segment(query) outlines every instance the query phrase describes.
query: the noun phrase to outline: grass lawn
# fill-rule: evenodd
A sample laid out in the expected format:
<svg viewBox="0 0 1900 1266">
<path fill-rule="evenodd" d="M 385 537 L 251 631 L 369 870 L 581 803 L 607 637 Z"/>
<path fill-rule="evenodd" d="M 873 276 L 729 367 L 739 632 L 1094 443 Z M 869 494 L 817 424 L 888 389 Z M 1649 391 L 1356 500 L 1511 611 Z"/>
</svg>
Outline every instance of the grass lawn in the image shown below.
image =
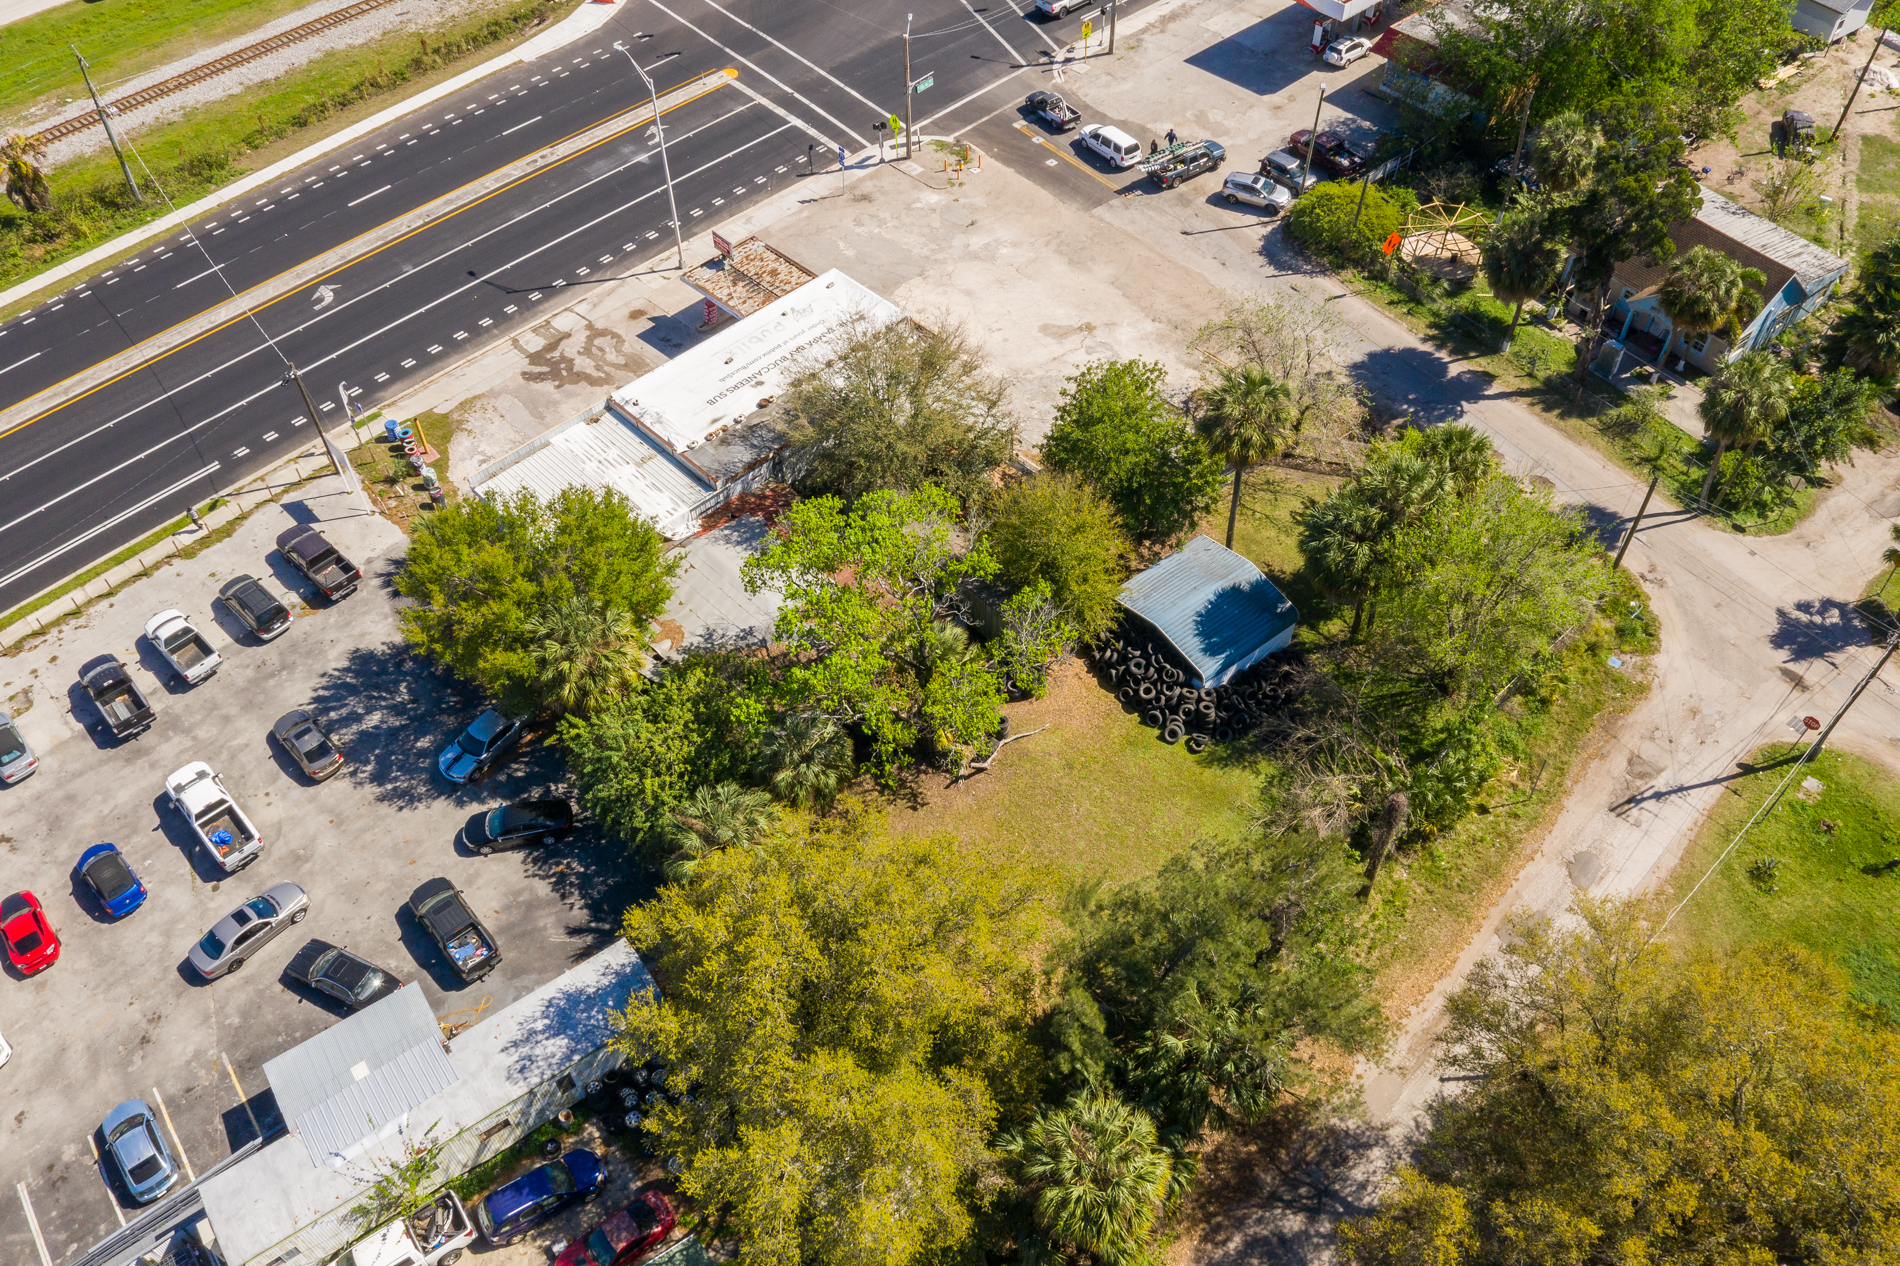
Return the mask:
<svg viewBox="0 0 1900 1266">
<path fill-rule="evenodd" d="M 380 512 L 407 533 L 418 516 L 433 512 L 428 487 L 398 444 L 385 442 L 380 411 L 370 415 L 373 424 L 362 429 L 366 440 L 348 454 L 350 463 L 363 481 Z M 447 477 L 451 445 L 463 421 L 456 413 L 446 414 L 428 412 L 407 420 L 419 425 L 424 438 L 438 456 L 430 464 L 449 503 L 460 496 Z"/>
<path fill-rule="evenodd" d="M 1860 199 L 1856 227 L 1856 240 L 1861 250 L 1869 250 L 1886 240 L 1900 224 L 1900 142 L 1881 136 L 1868 135 L 1861 138 L 1860 163 L 1856 178 Z"/>
<path fill-rule="evenodd" d="M 1801 778 L 1723 863 L 1676 918 L 1689 937 L 1719 950 L 1737 949 L 1762 940 L 1788 939 L 1832 957 L 1854 977 L 1856 996 L 1900 1024 L 1900 786 L 1889 769 L 1850 753 L 1828 749 L 1804 771 L 1825 785 L 1812 801 L 1796 794 Z M 1775 744 L 1754 753 L 1748 767 L 1756 770 L 1732 781 L 1677 868 L 1672 885 L 1676 893 L 1686 895 L 1785 776 L 1791 745 Z M 1775 860 L 1772 876 L 1762 863 Z"/>
</svg>

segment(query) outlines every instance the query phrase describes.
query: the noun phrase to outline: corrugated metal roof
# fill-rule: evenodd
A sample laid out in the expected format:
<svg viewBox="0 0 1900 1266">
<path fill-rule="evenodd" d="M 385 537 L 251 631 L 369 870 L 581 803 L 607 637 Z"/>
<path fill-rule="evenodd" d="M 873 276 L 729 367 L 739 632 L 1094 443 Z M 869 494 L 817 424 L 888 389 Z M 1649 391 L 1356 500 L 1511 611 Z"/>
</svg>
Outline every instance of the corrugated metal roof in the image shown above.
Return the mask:
<svg viewBox="0 0 1900 1266">
<path fill-rule="evenodd" d="M 300 1135 L 313 1163 L 323 1165 L 336 1155 L 353 1155 L 358 1145 L 459 1079 L 443 1049 L 439 1025 L 419 986 L 413 982 L 263 1065 L 284 1120 Z"/>
<path fill-rule="evenodd" d="M 1218 685 L 1261 657 L 1264 649 L 1297 624 L 1299 611 L 1251 562 L 1206 537 L 1198 535 L 1179 551 L 1130 579 L 1120 590 L 1120 604 L 1152 625 L 1190 663 L 1201 682 Z"/>
</svg>

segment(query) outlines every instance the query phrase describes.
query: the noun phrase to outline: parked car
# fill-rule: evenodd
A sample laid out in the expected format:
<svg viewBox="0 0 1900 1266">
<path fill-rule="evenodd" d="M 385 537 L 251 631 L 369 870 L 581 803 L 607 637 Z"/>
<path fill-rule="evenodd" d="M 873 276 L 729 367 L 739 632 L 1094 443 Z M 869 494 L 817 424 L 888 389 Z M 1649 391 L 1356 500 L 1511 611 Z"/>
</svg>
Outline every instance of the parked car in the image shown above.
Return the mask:
<svg viewBox="0 0 1900 1266">
<path fill-rule="evenodd" d="M 306 775 L 320 782 L 335 774 L 346 762 L 341 748 L 313 714 L 305 710 L 294 710 L 279 718 L 273 727 L 272 734 Z"/>
<path fill-rule="evenodd" d="M 168 610 L 159 613 L 146 622 L 144 631 L 146 636 L 180 678 L 188 684 L 197 684 L 214 674 L 221 663 L 221 656 L 179 610 Z"/>
<path fill-rule="evenodd" d="M 1315 187 L 1319 182 L 1318 176 L 1312 172 L 1305 170 L 1303 157 L 1286 150 L 1278 150 L 1261 159 L 1260 174 L 1286 187 L 1296 196 Z"/>
<path fill-rule="evenodd" d="M 555 1260 L 554 1266 L 632 1266 L 666 1241 L 676 1225 L 676 1215 L 665 1195 L 658 1190 L 648 1190 L 639 1194 L 633 1202 L 583 1237 L 570 1244 Z"/>
<path fill-rule="evenodd" d="M 79 865 L 80 873 L 108 914 L 115 918 L 122 918 L 136 911 L 146 901 L 147 891 L 119 849 L 113 843 L 100 843 L 89 848 L 82 854 Z"/>
<path fill-rule="evenodd" d="M 360 1009 L 396 992 L 403 985 L 393 975 L 345 949 L 331 945 L 319 939 L 311 939 L 291 960 L 286 970 L 292 978 L 353 1009 Z"/>
<path fill-rule="evenodd" d="M 0 782 L 10 786 L 22 780 L 37 770 L 38 760 L 9 714 L 0 711 Z"/>
<path fill-rule="evenodd" d="M 480 855 L 489 855 L 498 850 L 533 843 L 547 844 L 571 831 L 574 817 L 572 808 L 564 798 L 524 800 L 500 807 L 485 815 L 480 825 L 471 835 L 470 846 Z"/>
<path fill-rule="evenodd" d="M 1322 55 L 1324 61 L 1334 66 L 1345 67 L 1362 58 L 1370 52 L 1374 43 L 1372 39 L 1361 36 L 1352 36 L 1335 40 L 1328 44 Z"/>
<path fill-rule="evenodd" d="M 193 762 L 172 773 L 166 780 L 166 790 L 174 806 L 187 820 L 195 835 L 223 871 L 234 873 L 253 862 L 261 851 L 263 840 L 248 817 L 237 805 L 218 775 L 205 762 Z"/>
<path fill-rule="evenodd" d="M 463 784 L 486 775 L 520 739 L 524 724 L 522 719 L 512 719 L 491 708 L 476 718 L 455 741 L 444 750 L 439 758 L 438 766 L 443 775 L 454 783 Z"/>
<path fill-rule="evenodd" d="M 216 923 L 189 951 L 188 958 L 194 969 L 207 981 L 215 980 L 238 970 L 248 958 L 288 927 L 302 921 L 309 914 L 308 894 L 296 883 L 280 882 L 237 908 Z"/>
<path fill-rule="evenodd" d="M 272 640 L 289 628 L 290 618 L 287 608 L 250 575 L 238 575 L 221 587 L 219 596 L 227 610 L 261 640 Z"/>
<path fill-rule="evenodd" d="M 148 729 L 155 719 L 155 712 L 133 681 L 124 664 L 113 655 L 101 656 L 82 671 L 81 681 L 115 737 L 123 739 Z"/>
<path fill-rule="evenodd" d="M 1150 180 L 1162 189 L 1174 188 L 1200 174 L 1216 170 L 1225 164 L 1225 148 L 1215 141 L 1204 140 L 1159 159 L 1143 164 L 1147 169 Z"/>
<path fill-rule="evenodd" d="M 1227 175 L 1222 186 L 1221 195 L 1229 204 L 1242 203 L 1262 208 L 1276 215 L 1291 205 L 1293 196 L 1287 189 L 1261 175 L 1250 173 L 1234 173 Z"/>
<path fill-rule="evenodd" d="M 436 943 L 456 973 L 466 982 L 473 983 L 491 972 L 501 961 L 497 943 L 476 916 L 457 887 L 448 878 L 435 878 L 415 889 L 409 904 L 412 914 Z"/>
<path fill-rule="evenodd" d="M 1342 178 L 1350 178 L 1365 170 L 1366 157 L 1347 143 L 1344 138 L 1330 131 L 1321 131 L 1313 142 L 1313 159 L 1315 167 Z M 1287 149 L 1304 160 L 1307 151 L 1308 139 L 1314 135 L 1310 129 L 1303 129 L 1292 134 Z"/>
<path fill-rule="evenodd" d="M 1036 116 L 1055 131 L 1068 131 L 1080 123 L 1080 112 L 1070 105 L 1057 93 L 1041 90 L 1028 94 L 1025 104 Z"/>
<path fill-rule="evenodd" d="M 1046 18 L 1058 18 L 1076 9 L 1095 2 L 1095 0 L 1037 0 L 1036 9 Z"/>
<path fill-rule="evenodd" d="M 1125 169 L 1138 163 L 1142 157 L 1141 145 L 1134 138 L 1112 125 L 1091 124 L 1080 128 L 1079 135 L 1085 146 L 1099 155 L 1115 167 Z"/>
<path fill-rule="evenodd" d="M 101 1126 L 107 1152 L 121 1176 L 132 1199 L 139 1204 L 150 1203 L 177 1183 L 180 1171 L 150 1106 L 144 1100 L 134 1099 L 120 1103 L 107 1114 Z"/>
<path fill-rule="evenodd" d="M 594 1198 L 603 1184 L 607 1173 L 599 1156 L 584 1149 L 576 1149 L 493 1191 L 477 1203 L 474 1216 L 484 1238 L 494 1245 L 506 1244 L 530 1228 L 575 1203 Z"/>
<path fill-rule="evenodd" d="M 0 899 L 0 938 L 5 940 L 10 962 L 24 975 L 36 974 L 58 962 L 62 945 L 51 927 L 40 901 L 29 891 L 22 891 Z"/>
<path fill-rule="evenodd" d="M 279 534 L 275 542 L 285 558 L 331 601 L 340 600 L 355 591 L 361 579 L 361 570 L 337 550 L 314 526 L 296 525 Z"/>
<path fill-rule="evenodd" d="M 452 1266 L 464 1256 L 464 1250 L 475 1240 L 476 1228 L 463 1205 L 453 1192 L 444 1190 L 426 1207 L 409 1217 L 385 1224 L 344 1251 L 336 1260 L 336 1266 Z"/>
<path fill-rule="evenodd" d="M 0 1066 L 4 1066 L 10 1059 L 12 1052 L 12 1048 L 7 1042 L 3 1035 L 0 1035 Z"/>
</svg>

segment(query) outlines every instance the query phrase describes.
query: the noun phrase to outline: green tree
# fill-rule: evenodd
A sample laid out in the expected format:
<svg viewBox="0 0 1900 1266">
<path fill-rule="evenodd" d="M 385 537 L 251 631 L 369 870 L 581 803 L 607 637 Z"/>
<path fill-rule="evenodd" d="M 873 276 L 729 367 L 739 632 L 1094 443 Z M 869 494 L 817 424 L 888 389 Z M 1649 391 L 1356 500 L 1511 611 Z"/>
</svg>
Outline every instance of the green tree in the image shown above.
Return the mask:
<svg viewBox="0 0 1900 1266">
<path fill-rule="evenodd" d="M 1580 897 L 1564 924 L 1524 913 L 1511 919 L 1502 951 L 1480 963 L 1448 1005 L 1444 1061 L 1467 1089 L 1435 1111 L 1417 1162 L 1384 1209 L 1341 1230 L 1341 1247 L 1356 1266 L 1427 1262 L 1456 1266 L 1585 1265 L 1598 1262 L 1876 1262 L 1900 1258 L 1900 1227 L 1888 1213 L 1900 1175 L 1900 1088 L 1879 1072 L 1900 1057 L 1900 1034 L 1857 1013 L 1843 971 L 1801 947 L 1764 943 L 1725 956 L 1673 951 L 1639 904 Z"/>
<path fill-rule="evenodd" d="M 39 161 L 44 151 L 44 143 L 35 137 L 15 132 L 0 142 L 0 181 L 10 201 L 27 213 L 49 211 L 53 202 Z"/>
<path fill-rule="evenodd" d="M 1114 506 L 1129 534 L 1143 540 L 1170 542 L 1205 516 L 1215 502 L 1223 472 L 1219 461 L 1185 422 L 1179 409 L 1162 393 L 1167 371 L 1157 361 L 1093 361 L 1066 381 L 1053 425 L 1040 450 L 1048 465 L 1089 482 Z"/>
<path fill-rule="evenodd" d="M 1880 396 L 1880 387 L 1841 367 L 1821 376 L 1796 378 L 1786 418 L 1768 436 L 1761 446 L 1765 457 L 1778 473 L 1812 478 L 1822 473 L 1823 465 L 1849 460 L 1854 450 L 1878 447 L 1879 437 L 1868 419 Z"/>
<path fill-rule="evenodd" d="M 1873 373 L 1887 380 L 1900 370 L 1900 232 L 1888 236 L 1864 261 L 1847 306 L 1836 325 L 1836 331 Z"/>
<path fill-rule="evenodd" d="M 1636 257 L 1654 267 L 1674 256 L 1675 246 L 1667 231 L 1671 225 L 1690 219 L 1701 204 L 1701 191 L 1690 169 L 1673 163 L 1684 151 L 1680 139 L 1670 136 L 1655 141 L 1637 137 L 1623 145 L 1604 145 L 1596 151 L 1593 175 L 1567 205 L 1567 236 L 1575 254 L 1569 273 L 1578 293 L 1587 297 L 1586 338 L 1574 373 L 1580 388 L 1602 338 L 1610 283 L 1619 264 Z"/>
<path fill-rule="evenodd" d="M 395 588 L 416 604 L 401 611 L 399 621 L 411 647 L 492 693 L 505 708 L 524 712 L 540 704 L 542 675 L 529 626 L 577 598 L 585 598 L 598 610 L 622 613 L 643 647 L 646 626 L 666 608 L 679 560 L 664 554 L 664 539 L 619 493 L 592 488 L 567 488 L 544 501 L 527 491 L 493 503 L 485 498 L 463 498 L 418 521 Z"/>
<path fill-rule="evenodd" d="M 1707 503 L 1720 468 L 1723 455 L 1732 444 L 1754 445 L 1765 439 L 1787 418 L 1793 395 L 1793 381 L 1784 363 L 1766 351 L 1747 351 L 1724 364 L 1708 384 L 1697 410 L 1710 437 L 1717 441 L 1717 448 L 1702 486 L 1701 499 Z"/>
<path fill-rule="evenodd" d="M 1020 588 L 1045 582 L 1077 639 L 1093 644 L 1119 619 L 1118 594 L 1126 575 L 1127 540 L 1109 503 L 1090 486 L 1058 472 L 1008 484 L 985 503 L 986 535 L 1003 579 Z"/>
<path fill-rule="evenodd" d="M 692 1099 L 652 1109 L 644 1126 L 678 1163 L 680 1188 L 713 1218 L 713 1233 L 736 1242 L 746 1266 L 897 1266 L 950 1257 L 971 1235 L 971 1205 L 996 1169 L 986 1141 L 999 1116 L 1025 1111 L 1042 1072 L 1026 1034 L 1037 1007 L 1031 963 L 1046 934 L 1031 893 L 1004 867 L 972 867 L 949 839 L 892 838 L 878 819 L 850 809 L 826 820 L 790 813 L 753 848 L 714 852 L 683 882 L 628 912 L 624 934 L 647 959 L 659 989 L 635 998 L 619 1018 L 616 1042 L 634 1059 L 663 1058 Z"/>
<path fill-rule="evenodd" d="M 877 490 L 910 490 L 932 483 L 965 503 L 988 487 L 988 472 L 1009 459 L 1017 440 L 1018 427 L 1007 406 L 1008 386 L 990 372 L 982 354 L 959 329 L 932 330 L 906 318 L 880 325 L 864 322 L 802 369 L 785 390 L 781 403 L 793 468 L 803 467 L 800 488 L 810 493 L 838 495 L 849 502 Z"/>
<path fill-rule="evenodd" d="M 1071 649 L 1075 635 L 1048 581 L 1038 580 L 1005 600 L 1000 613 L 1002 650 L 1000 658 L 1018 688 L 1038 698 L 1045 693 L 1048 667 Z"/>
<path fill-rule="evenodd" d="M 1361 182 L 1323 182 L 1297 199 L 1286 213 L 1286 232 L 1307 247 L 1345 262 L 1356 263 L 1377 255 L 1379 244 L 1403 226 L 1409 211 L 1416 208 L 1416 197 L 1401 187 L 1363 186 Z"/>
<path fill-rule="evenodd" d="M 766 686 L 758 662 L 738 656 L 702 655 L 694 657 L 585 716 L 568 715 L 556 732 L 581 803 L 606 829 L 627 843 L 659 847 L 668 844 L 674 811 L 704 785 L 736 781 L 750 770 L 769 716 L 761 698 Z"/>
<path fill-rule="evenodd" d="M 1223 459 L 1232 472 L 1232 492 L 1225 544 L 1232 549 L 1244 475 L 1253 467 L 1272 458 L 1284 448 L 1296 424 L 1297 414 L 1289 388 L 1260 364 L 1246 364 L 1236 369 L 1223 367 L 1212 384 L 1195 394 L 1196 428 L 1211 454 Z"/>
<path fill-rule="evenodd" d="M 1309 499 L 1299 514 L 1301 551 L 1308 569 L 1335 601 L 1352 601 L 1355 611 L 1348 639 L 1357 639 L 1368 602 L 1379 580 L 1388 542 L 1397 530 L 1434 508 L 1452 486 L 1452 474 L 1441 453 L 1427 450 L 1423 440 L 1375 448 L 1360 475 L 1317 501 Z"/>
<path fill-rule="evenodd" d="M 562 712 L 589 711 L 596 701 L 625 691 L 640 672 L 644 642 L 641 629 L 627 612 L 608 608 L 590 596 L 578 595 L 529 616 L 525 628 L 537 673 L 536 686 L 540 699 Z"/>
<path fill-rule="evenodd" d="M 1382 1027 L 1358 953 L 1357 878 L 1342 844 L 1292 835 L 1266 841 L 1197 842 L 1165 864 L 1157 875 L 1105 893 L 1099 886 L 1079 893 L 1067 914 L 1076 935 L 1062 956 L 1050 1029 L 1058 1071 L 1075 1086 L 1112 1084 L 1153 1118 L 1164 1142 L 1179 1150 L 1211 1126 L 1258 1118 L 1286 1091 L 1316 1077 L 1302 1059 L 1312 1044 L 1347 1051 L 1367 1049 Z"/>
<path fill-rule="evenodd" d="M 1544 294 L 1556 282 L 1566 254 L 1560 219 L 1543 206 L 1520 200 L 1516 206 L 1505 214 L 1495 229 L 1486 237 L 1481 250 L 1481 263 L 1486 282 L 1495 298 L 1514 305 L 1511 323 L 1501 350 L 1508 351 L 1514 340 L 1525 302 Z"/>
<path fill-rule="evenodd" d="M 1033 1196 L 1034 1220 L 1053 1248 L 1065 1256 L 1078 1253 L 1103 1266 L 1132 1266 L 1152 1260 L 1157 1220 L 1171 1193 L 1175 1170 L 1171 1154 L 1158 1144 L 1152 1119 L 1111 1094 L 1097 1091 L 1080 1093 L 1064 1106 L 1043 1108 L 1018 1134 L 1006 1136 L 1000 1146 L 1013 1163 L 1019 1181 Z"/>
<path fill-rule="evenodd" d="M 962 611 L 961 584 L 993 576 L 997 567 L 985 541 L 965 550 L 959 543 L 957 503 L 947 492 L 928 486 L 909 493 L 873 492 L 848 509 L 835 497 L 800 501 L 780 522 L 780 536 L 743 566 L 749 590 L 772 586 L 785 594 L 775 625 L 775 639 L 788 650 L 776 683 L 780 702 L 788 709 L 862 726 L 873 744 L 873 761 L 886 772 L 908 764 L 921 741 L 951 752 L 972 748 L 1000 723 L 1001 684 L 993 670 L 978 660 L 937 673 L 939 625 Z"/>
<path fill-rule="evenodd" d="M 777 799 L 798 808 L 826 812 L 855 771 L 851 738 L 832 717 L 795 712 L 773 727 L 763 740 L 755 772 Z"/>
<path fill-rule="evenodd" d="M 720 849 L 754 847 L 772 822 L 775 814 L 768 793 L 729 781 L 702 786 L 672 813 L 671 834 L 679 847 L 664 865 L 667 878 L 674 882 L 686 881 L 705 858 Z"/>
<path fill-rule="evenodd" d="M 1595 167 L 1595 157 L 1603 138 L 1597 125 L 1582 113 L 1573 111 L 1550 118 L 1541 127 L 1529 147 L 1532 166 L 1542 184 L 1557 194 L 1567 194 L 1580 188 L 1589 178 Z"/>
<path fill-rule="evenodd" d="M 1697 245 L 1671 263 L 1670 270 L 1659 290 L 1658 302 L 1685 344 L 1690 334 L 1726 330 L 1729 343 L 1738 340 L 1742 329 L 1760 310 L 1766 275 L 1706 246 Z"/>
</svg>

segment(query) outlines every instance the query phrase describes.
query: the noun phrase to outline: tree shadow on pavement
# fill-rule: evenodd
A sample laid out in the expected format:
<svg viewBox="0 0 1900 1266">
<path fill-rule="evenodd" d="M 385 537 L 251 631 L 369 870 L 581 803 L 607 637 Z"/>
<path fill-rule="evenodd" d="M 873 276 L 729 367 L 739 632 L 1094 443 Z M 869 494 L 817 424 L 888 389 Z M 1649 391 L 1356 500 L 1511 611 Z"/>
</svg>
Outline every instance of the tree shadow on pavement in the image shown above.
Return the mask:
<svg viewBox="0 0 1900 1266">
<path fill-rule="evenodd" d="M 1469 405 L 1483 398 L 1490 391 L 1490 379 L 1472 370 L 1449 371 L 1444 359 L 1422 348 L 1390 347 L 1375 350 L 1350 367 L 1349 373 L 1356 383 L 1371 396 L 1392 407 L 1410 415 L 1414 422 L 1431 425 L 1455 422 L 1463 418 Z"/>
<path fill-rule="evenodd" d="M 307 706 L 338 739 L 349 761 L 336 776 L 371 790 L 379 801 L 399 807 L 413 807 L 452 796 L 472 804 L 488 794 L 474 786 L 456 789 L 437 771 L 437 755 L 485 706 L 478 692 L 412 654 L 401 641 L 352 649 L 338 666 L 326 672 L 316 684 Z"/>
<path fill-rule="evenodd" d="M 1769 639 L 1772 647 L 1785 654 L 1789 662 L 1798 664 L 1818 660 L 1834 666 L 1834 657 L 1844 651 L 1868 645 L 1872 641 L 1862 615 L 1852 603 L 1833 598 L 1800 599 L 1776 611 L 1776 626 Z"/>
<path fill-rule="evenodd" d="M 578 828 L 572 836 L 556 844 L 498 854 L 490 861 L 506 865 L 516 858 L 528 878 L 546 885 L 569 911 L 564 931 L 572 944 L 572 960 L 578 962 L 608 947 L 619 934 L 626 909 L 656 896 L 662 877 L 656 866 L 623 844 L 603 836 L 597 828 Z"/>
</svg>

